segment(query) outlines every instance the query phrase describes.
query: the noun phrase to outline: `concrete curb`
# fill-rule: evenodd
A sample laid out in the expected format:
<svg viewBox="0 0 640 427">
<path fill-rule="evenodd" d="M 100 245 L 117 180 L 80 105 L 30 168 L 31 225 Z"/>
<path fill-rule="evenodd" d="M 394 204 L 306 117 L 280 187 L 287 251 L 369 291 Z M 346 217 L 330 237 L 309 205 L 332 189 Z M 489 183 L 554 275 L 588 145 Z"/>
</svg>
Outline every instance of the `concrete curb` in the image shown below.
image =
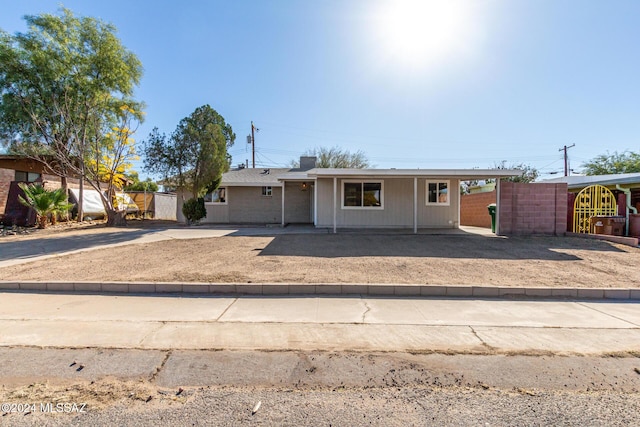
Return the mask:
<svg viewBox="0 0 640 427">
<path fill-rule="evenodd" d="M 564 236 L 571 237 L 583 238 L 588 239 L 603 240 L 625 245 L 636 248 L 638 248 L 639 244 L 640 238 L 636 237 L 615 236 L 611 235 L 593 234 L 566 232 Z"/>
<path fill-rule="evenodd" d="M 273 296 L 296 295 L 358 295 L 408 297 L 495 298 L 522 297 L 541 299 L 564 299 L 568 298 L 586 299 L 640 300 L 640 289 L 622 288 L 561 288 L 539 287 L 510 287 L 447 285 L 374 284 L 321 284 L 251 283 L 212 283 L 146 282 L 65 282 L 58 281 L 48 282 L 24 281 L 17 282 L 0 281 L 0 291 L 28 291 L 96 293 L 167 294 L 184 293 L 182 294 L 235 295 L 252 295 Z"/>
</svg>

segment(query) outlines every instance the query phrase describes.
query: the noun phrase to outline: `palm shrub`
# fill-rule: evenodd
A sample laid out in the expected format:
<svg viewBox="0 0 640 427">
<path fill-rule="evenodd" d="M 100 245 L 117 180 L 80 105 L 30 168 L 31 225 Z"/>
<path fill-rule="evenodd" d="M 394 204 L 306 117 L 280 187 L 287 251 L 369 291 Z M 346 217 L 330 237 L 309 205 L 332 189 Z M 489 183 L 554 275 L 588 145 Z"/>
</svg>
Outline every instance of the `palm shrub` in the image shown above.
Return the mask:
<svg viewBox="0 0 640 427">
<path fill-rule="evenodd" d="M 67 217 L 69 211 L 73 208 L 74 204 L 69 202 L 67 196 L 66 192 L 64 188 L 58 188 L 58 189 L 51 191 L 52 197 L 53 206 L 53 210 L 51 213 L 51 221 L 54 225 L 57 221 L 58 216 Z"/>
<path fill-rule="evenodd" d="M 54 202 L 52 192 L 47 190 L 40 184 L 33 184 L 29 185 L 25 183 L 18 183 L 19 187 L 23 190 L 24 196 L 20 195 L 18 198 L 20 203 L 33 209 L 36 213 L 36 220 L 39 228 L 46 228 L 48 216 L 50 214 L 54 211 Z"/>
</svg>

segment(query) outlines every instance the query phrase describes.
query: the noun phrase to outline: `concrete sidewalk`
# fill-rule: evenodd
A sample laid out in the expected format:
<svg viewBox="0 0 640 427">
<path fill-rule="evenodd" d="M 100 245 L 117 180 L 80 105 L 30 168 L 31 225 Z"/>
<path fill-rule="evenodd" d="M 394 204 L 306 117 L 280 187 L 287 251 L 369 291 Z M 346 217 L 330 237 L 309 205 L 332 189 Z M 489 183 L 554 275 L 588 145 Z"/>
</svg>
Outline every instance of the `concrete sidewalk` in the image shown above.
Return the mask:
<svg viewBox="0 0 640 427">
<path fill-rule="evenodd" d="M 75 348 L 177 349 L 385 351 L 526 354 L 548 353 L 597 355 L 624 352 L 640 353 L 640 302 L 584 301 L 519 301 L 495 299 L 398 298 L 388 297 L 231 297 L 166 295 L 162 296 L 125 296 L 0 292 L 0 346 L 70 347 Z"/>
</svg>

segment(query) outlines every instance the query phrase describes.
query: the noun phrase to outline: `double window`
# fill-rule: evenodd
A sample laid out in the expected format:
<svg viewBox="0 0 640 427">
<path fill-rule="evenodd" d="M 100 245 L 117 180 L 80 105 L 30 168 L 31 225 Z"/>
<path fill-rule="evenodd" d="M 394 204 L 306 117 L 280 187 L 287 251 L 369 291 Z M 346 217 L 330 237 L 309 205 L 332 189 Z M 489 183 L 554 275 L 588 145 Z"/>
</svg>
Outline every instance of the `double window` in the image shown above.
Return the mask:
<svg viewBox="0 0 640 427">
<path fill-rule="evenodd" d="M 37 173 L 21 171 L 16 170 L 15 173 L 15 181 L 22 182 L 34 182 L 40 179 L 41 175 L 41 174 Z"/>
<path fill-rule="evenodd" d="M 450 205 L 450 188 L 449 181 L 434 181 L 426 180 L 426 205 L 435 205 L 446 206 Z"/>
<path fill-rule="evenodd" d="M 220 187 L 215 190 L 205 195 L 204 200 L 206 203 L 221 204 L 227 204 L 227 191 L 226 187 Z"/>
<path fill-rule="evenodd" d="M 262 189 L 262 196 L 269 197 L 273 196 L 272 195 L 272 187 L 270 186 L 263 186 Z"/>
<path fill-rule="evenodd" d="M 342 208 L 349 209 L 354 208 L 383 209 L 383 181 L 349 181 L 343 181 L 342 192 Z"/>
</svg>

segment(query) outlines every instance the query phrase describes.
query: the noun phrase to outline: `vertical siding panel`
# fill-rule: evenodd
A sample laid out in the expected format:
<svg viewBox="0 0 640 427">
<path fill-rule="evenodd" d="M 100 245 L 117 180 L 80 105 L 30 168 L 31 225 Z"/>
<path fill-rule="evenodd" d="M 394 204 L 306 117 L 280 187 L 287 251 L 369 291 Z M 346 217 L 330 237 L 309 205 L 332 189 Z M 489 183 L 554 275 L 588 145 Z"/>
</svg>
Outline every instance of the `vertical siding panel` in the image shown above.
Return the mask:
<svg viewBox="0 0 640 427">
<path fill-rule="evenodd" d="M 448 206 L 427 206 L 426 201 L 427 179 L 419 178 L 418 181 L 418 227 L 425 228 L 455 228 L 460 224 L 457 224 L 458 218 L 458 210 L 459 198 L 457 193 L 459 190 L 459 180 L 453 179 L 443 179 L 443 181 L 449 181 L 450 203 Z"/>
</svg>

